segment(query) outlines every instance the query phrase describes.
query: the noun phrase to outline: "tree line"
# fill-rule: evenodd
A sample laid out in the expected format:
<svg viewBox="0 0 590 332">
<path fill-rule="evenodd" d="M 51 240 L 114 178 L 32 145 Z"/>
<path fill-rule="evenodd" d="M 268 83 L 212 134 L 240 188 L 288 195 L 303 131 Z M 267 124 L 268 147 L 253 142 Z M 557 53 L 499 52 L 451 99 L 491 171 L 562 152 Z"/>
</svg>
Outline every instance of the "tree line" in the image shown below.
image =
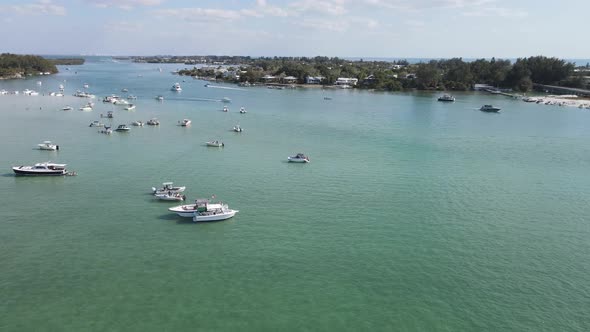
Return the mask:
<svg viewBox="0 0 590 332">
<path fill-rule="evenodd" d="M 21 77 L 31 75 L 37 75 L 40 73 L 44 73 L 48 72 L 53 74 L 58 72 L 57 67 L 50 61 L 40 56 L 28 55 L 19 55 L 7 53 L 0 54 L 0 78 Z"/>
<path fill-rule="evenodd" d="M 359 79 L 358 88 L 394 91 L 405 89 L 434 90 L 468 90 L 478 83 L 486 84 L 500 88 L 508 88 L 525 92 L 531 90 L 534 83 L 568 86 L 582 88 L 589 88 L 583 76 L 574 72 L 575 65 L 559 58 L 539 56 L 517 59 L 513 64 L 510 60 L 498 59 L 478 59 L 474 61 L 465 61 L 461 58 L 434 60 L 424 63 L 410 64 L 404 60 L 395 62 L 377 61 L 352 61 L 335 57 L 321 57 L 263 57 L 259 58 L 239 57 L 240 64 L 226 69 L 233 69 L 239 71 L 239 79 L 229 76 L 224 76 L 221 72 L 210 67 L 180 70 L 180 75 L 186 75 L 215 78 L 236 82 L 262 82 L 265 75 L 272 75 L 280 79 L 287 76 L 295 77 L 298 83 L 304 84 L 308 76 L 323 76 L 323 84 L 333 84 L 338 77 L 347 77 Z M 227 60 L 220 56 L 217 61 Z"/>
</svg>

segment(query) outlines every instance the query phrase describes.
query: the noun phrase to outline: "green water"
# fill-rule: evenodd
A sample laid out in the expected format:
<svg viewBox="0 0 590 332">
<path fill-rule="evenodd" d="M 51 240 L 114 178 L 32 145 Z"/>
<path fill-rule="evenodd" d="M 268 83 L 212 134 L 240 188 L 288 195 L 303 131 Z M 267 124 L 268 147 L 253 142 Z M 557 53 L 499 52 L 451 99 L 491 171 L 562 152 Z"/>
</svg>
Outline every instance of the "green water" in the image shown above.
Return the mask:
<svg viewBox="0 0 590 332">
<path fill-rule="evenodd" d="M 530 104 L 501 97 L 473 93 L 457 94 L 457 103 L 438 103 L 433 93 L 387 94 L 338 90 L 270 90 L 263 88 L 225 89 L 204 87 L 204 82 L 170 75 L 178 66 L 168 64 L 160 74 L 157 65 L 88 61 L 85 65 L 40 79 L 0 82 L 0 89 L 54 91 L 64 79 L 68 96 L 87 82 L 98 97 L 94 112 L 77 111 L 87 100 L 71 97 L 0 95 L 0 202 L 0 331 L 589 331 L 590 285 L 589 236 L 590 194 L 590 113 L 580 109 Z M 224 222 L 195 224 L 166 211 L 175 203 L 155 202 L 148 191 L 166 180 L 186 186 L 189 199 L 214 195 L 241 212 Z M 9 167 L 48 160 L 66 163 L 79 176 L 52 178 L 15 177 Z M 159 117 L 160 127 L 133 127 L 129 134 L 102 135 L 87 125 L 113 109 L 113 125 Z M 99 101 L 102 97 L 124 89 L 139 96 L 134 113 Z M 286 157 L 298 152 L 309 154 L 311 164 L 287 164 Z M 62 148 L 56 152 L 33 150 L 42 140 L 52 140 Z M 504 109 L 500 114 L 481 113 L 475 108 L 491 103 Z M 214 138 L 226 142 L 224 149 L 208 148 L 203 143 Z M 212 100 L 231 97 L 230 113 L 221 112 L 223 104 Z M 185 128 L 175 125 L 183 118 L 193 119 L 192 127 Z M 178 80 L 184 88 L 179 95 L 169 89 Z M 243 134 L 230 131 L 238 123 L 244 128 Z M 69 112 L 59 110 L 68 103 L 77 109 Z M 238 114 L 239 106 L 247 107 L 248 114 Z M 166 98 L 161 104 L 153 98 L 158 94 Z"/>
</svg>

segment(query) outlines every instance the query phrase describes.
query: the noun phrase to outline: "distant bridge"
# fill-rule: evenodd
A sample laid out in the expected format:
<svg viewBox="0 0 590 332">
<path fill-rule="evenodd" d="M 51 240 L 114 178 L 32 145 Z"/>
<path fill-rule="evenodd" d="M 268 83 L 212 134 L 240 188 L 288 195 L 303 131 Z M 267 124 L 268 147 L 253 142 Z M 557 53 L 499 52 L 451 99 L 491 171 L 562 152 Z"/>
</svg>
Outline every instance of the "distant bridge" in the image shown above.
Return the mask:
<svg viewBox="0 0 590 332">
<path fill-rule="evenodd" d="M 551 93 L 568 94 L 574 94 L 578 96 L 589 97 L 590 97 L 590 90 L 574 88 L 564 87 L 560 86 L 546 85 L 541 84 L 533 83 L 533 87 L 539 90 L 546 91 L 547 91 Z"/>
</svg>

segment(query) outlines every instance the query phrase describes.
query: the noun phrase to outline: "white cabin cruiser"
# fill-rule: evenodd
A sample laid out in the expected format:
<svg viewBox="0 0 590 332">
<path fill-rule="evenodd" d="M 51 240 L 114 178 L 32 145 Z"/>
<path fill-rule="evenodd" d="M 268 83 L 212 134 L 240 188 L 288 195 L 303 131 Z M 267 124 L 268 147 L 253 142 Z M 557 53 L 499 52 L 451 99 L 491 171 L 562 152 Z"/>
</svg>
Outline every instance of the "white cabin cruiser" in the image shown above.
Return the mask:
<svg viewBox="0 0 590 332">
<path fill-rule="evenodd" d="M 41 150 L 50 150 L 52 151 L 59 150 L 59 145 L 54 144 L 53 145 L 51 141 L 45 141 L 42 143 L 38 144 L 38 148 Z"/>
<path fill-rule="evenodd" d="M 57 164 L 49 162 L 43 163 L 38 163 L 33 166 L 18 166 L 12 167 L 13 171 L 18 175 L 67 175 L 68 173 L 65 168 L 66 164 Z"/>
<path fill-rule="evenodd" d="M 132 129 L 131 128 L 124 124 L 120 124 L 122 125 L 118 125 L 118 126 L 115 130 L 115 131 L 122 132 L 128 132 Z"/>
<path fill-rule="evenodd" d="M 310 162 L 309 157 L 305 156 L 303 153 L 299 153 L 294 156 L 287 157 L 289 162 L 302 163 L 306 163 Z"/>
<path fill-rule="evenodd" d="M 186 187 L 184 186 L 173 186 L 173 182 L 164 182 L 161 188 L 158 188 L 152 187 L 152 193 L 155 194 L 162 194 L 170 192 L 176 193 L 180 193 L 185 191 Z"/>
<path fill-rule="evenodd" d="M 501 109 L 497 107 L 495 107 L 491 105 L 485 104 L 487 105 L 483 105 L 480 109 L 480 111 L 487 112 L 499 112 Z"/>
</svg>

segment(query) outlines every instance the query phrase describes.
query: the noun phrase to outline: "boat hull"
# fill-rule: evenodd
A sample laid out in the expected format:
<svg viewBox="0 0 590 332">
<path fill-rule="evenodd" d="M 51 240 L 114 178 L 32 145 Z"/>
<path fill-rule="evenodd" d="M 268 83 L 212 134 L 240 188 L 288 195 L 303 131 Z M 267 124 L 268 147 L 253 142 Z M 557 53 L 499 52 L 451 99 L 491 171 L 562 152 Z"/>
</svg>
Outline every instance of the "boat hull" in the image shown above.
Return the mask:
<svg viewBox="0 0 590 332">
<path fill-rule="evenodd" d="M 193 219 L 194 222 L 199 222 L 218 221 L 225 220 L 231 218 L 238 212 L 240 211 L 236 210 L 230 210 L 222 213 L 212 214 L 208 214 L 204 215 L 199 213 L 194 214 Z"/>
<path fill-rule="evenodd" d="M 59 176 L 66 175 L 68 171 L 64 170 L 48 170 L 38 171 L 27 169 L 23 169 L 19 167 L 14 167 L 12 168 L 16 175 L 35 176 Z"/>
<path fill-rule="evenodd" d="M 175 213 L 179 216 L 181 217 L 190 218 L 194 217 L 196 210 L 196 208 L 194 204 L 191 204 L 187 205 L 182 205 L 169 208 L 168 210 Z"/>
<path fill-rule="evenodd" d="M 288 161 L 294 163 L 307 163 L 310 161 L 307 159 L 297 158 L 289 157 L 288 156 Z"/>
<path fill-rule="evenodd" d="M 168 195 L 167 193 L 165 194 L 157 194 L 153 195 L 159 200 L 166 201 L 184 201 L 186 197 L 183 195 Z"/>
</svg>

